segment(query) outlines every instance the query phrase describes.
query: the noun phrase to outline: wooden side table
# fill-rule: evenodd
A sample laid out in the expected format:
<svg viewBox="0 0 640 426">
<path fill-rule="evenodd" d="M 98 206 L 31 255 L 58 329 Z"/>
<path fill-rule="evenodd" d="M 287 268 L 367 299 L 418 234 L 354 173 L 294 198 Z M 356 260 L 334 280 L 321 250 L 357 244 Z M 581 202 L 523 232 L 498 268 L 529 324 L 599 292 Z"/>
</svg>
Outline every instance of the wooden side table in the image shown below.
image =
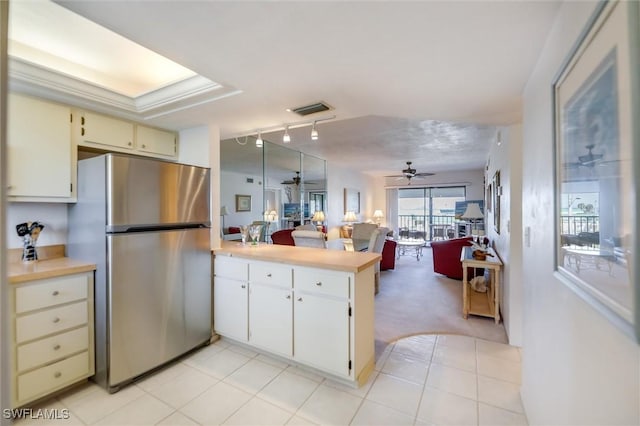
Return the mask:
<svg viewBox="0 0 640 426">
<path fill-rule="evenodd" d="M 460 260 L 463 268 L 463 316 L 466 320 L 469 314 L 491 317 L 495 318 L 495 323 L 498 324 L 500 320 L 499 304 L 500 296 L 500 278 L 499 273 L 503 264 L 493 249 L 489 248 L 487 251 L 490 256 L 487 256 L 486 260 L 477 260 L 472 257 L 473 248 L 467 246 L 462 248 Z M 477 292 L 471 288 L 468 280 L 467 271 L 468 267 L 488 269 L 490 278 L 487 291 L 486 293 Z"/>
</svg>

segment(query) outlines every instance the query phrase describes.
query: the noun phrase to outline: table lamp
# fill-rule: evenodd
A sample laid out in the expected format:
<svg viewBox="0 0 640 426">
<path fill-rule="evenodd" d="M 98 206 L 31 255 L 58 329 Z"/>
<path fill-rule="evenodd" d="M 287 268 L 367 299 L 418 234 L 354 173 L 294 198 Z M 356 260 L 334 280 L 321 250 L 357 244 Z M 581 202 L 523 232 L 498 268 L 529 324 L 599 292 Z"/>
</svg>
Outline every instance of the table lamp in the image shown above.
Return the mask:
<svg viewBox="0 0 640 426">
<path fill-rule="evenodd" d="M 313 216 L 312 218 L 312 222 L 317 222 L 317 230 L 321 232 L 322 232 L 323 228 L 322 221 L 323 223 L 325 219 L 325 215 L 323 211 L 315 211 Z"/>
<path fill-rule="evenodd" d="M 478 203 L 468 203 L 466 209 L 461 218 L 465 219 L 471 222 L 474 226 L 474 231 L 476 227 L 476 219 L 480 219 L 484 218 L 484 214 L 482 212 Z"/>
<path fill-rule="evenodd" d="M 357 217 L 353 211 L 347 211 L 342 221 L 348 223 L 345 227 L 349 238 L 351 237 L 351 235 L 353 228 L 353 223 L 357 221 Z"/>
<path fill-rule="evenodd" d="M 384 217 L 382 210 L 378 210 L 380 209 L 376 210 L 375 210 L 373 214 L 373 217 L 378 226 L 380 226 L 381 222 L 381 221 Z"/>
<path fill-rule="evenodd" d="M 222 229 L 224 232 L 224 226 L 225 228 L 224 221 L 224 217 L 229 214 L 229 213 L 226 206 L 222 206 L 220 210 L 220 215 L 222 218 Z"/>
</svg>

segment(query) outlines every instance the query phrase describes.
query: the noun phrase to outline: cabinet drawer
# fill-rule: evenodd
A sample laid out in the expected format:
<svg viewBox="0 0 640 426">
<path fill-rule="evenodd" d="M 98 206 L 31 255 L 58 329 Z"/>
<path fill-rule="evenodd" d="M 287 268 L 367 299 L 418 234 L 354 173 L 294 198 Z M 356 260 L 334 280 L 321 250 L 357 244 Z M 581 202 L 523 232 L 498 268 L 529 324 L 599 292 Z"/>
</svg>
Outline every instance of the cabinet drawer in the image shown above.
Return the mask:
<svg viewBox="0 0 640 426">
<path fill-rule="evenodd" d="M 249 278 L 250 282 L 254 282 L 278 285 L 291 286 L 292 282 L 292 269 L 290 266 L 265 262 L 252 262 L 249 269 Z"/>
<path fill-rule="evenodd" d="M 21 313 L 78 300 L 87 299 L 87 285 L 88 281 L 86 275 L 76 275 L 37 281 L 31 284 L 21 286 L 15 289 L 16 301 L 16 313 Z"/>
<path fill-rule="evenodd" d="M 88 326 L 84 327 L 27 344 L 19 346 L 17 352 L 17 363 L 19 372 L 36 367 L 67 356 L 73 353 L 88 349 L 89 341 L 89 335 Z"/>
<path fill-rule="evenodd" d="M 88 314 L 87 301 L 84 301 L 61 307 L 22 316 L 16 319 L 16 341 L 20 343 L 50 334 L 62 331 L 81 325 L 86 324 L 88 320 Z"/>
<path fill-rule="evenodd" d="M 222 256 L 223 257 L 216 257 L 214 261 L 214 275 L 216 276 L 228 278 L 242 281 L 246 281 L 248 278 L 249 272 L 249 263 L 245 260 Z"/>
<path fill-rule="evenodd" d="M 294 275 L 295 291 L 310 292 L 343 298 L 349 298 L 350 293 L 349 288 L 350 281 L 348 273 L 331 271 L 309 268 L 298 267 L 294 269 Z"/>
<path fill-rule="evenodd" d="M 61 361 L 28 373 L 18 376 L 18 400 L 21 401 L 31 399 L 67 385 L 78 379 L 90 375 L 90 369 L 88 352 L 84 352 Z"/>
</svg>

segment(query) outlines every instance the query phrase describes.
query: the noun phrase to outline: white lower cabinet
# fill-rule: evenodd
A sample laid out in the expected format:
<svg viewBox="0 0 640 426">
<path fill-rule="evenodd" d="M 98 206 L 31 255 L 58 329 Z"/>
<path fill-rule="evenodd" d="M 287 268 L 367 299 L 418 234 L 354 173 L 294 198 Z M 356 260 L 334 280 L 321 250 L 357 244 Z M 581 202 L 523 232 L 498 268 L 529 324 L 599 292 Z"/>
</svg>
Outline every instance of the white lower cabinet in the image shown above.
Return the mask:
<svg viewBox="0 0 640 426">
<path fill-rule="evenodd" d="M 52 278 L 43 279 L 12 285 L 11 309 L 12 375 L 12 407 L 18 407 L 49 395 L 54 392 L 93 375 L 95 371 L 94 360 L 94 330 L 93 271 Z"/>
<path fill-rule="evenodd" d="M 219 334 L 243 342 L 248 342 L 248 261 L 241 259 L 216 257 L 214 263 L 214 298 L 213 305 L 214 327 Z"/>
<path fill-rule="evenodd" d="M 214 266 L 214 328 L 217 334 L 251 345 L 256 348 L 291 360 L 352 384 L 362 383 L 373 367 L 374 359 L 373 314 L 373 267 L 361 272 L 353 273 L 223 256 L 216 256 Z M 248 297 L 228 289 L 234 285 L 248 284 Z M 359 308 L 362 318 L 358 319 L 353 316 L 356 300 L 360 304 Z M 248 267 L 248 281 L 245 270 L 237 265 Z"/>
<path fill-rule="evenodd" d="M 348 300 L 337 300 L 313 294 L 296 294 L 296 301 L 294 307 L 294 321 L 295 325 L 294 340 L 294 358 L 300 362 L 325 371 L 341 376 L 349 376 L 350 371 L 349 342 L 349 327 L 350 323 L 348 314 L 349 304 Z"/>
</svg>

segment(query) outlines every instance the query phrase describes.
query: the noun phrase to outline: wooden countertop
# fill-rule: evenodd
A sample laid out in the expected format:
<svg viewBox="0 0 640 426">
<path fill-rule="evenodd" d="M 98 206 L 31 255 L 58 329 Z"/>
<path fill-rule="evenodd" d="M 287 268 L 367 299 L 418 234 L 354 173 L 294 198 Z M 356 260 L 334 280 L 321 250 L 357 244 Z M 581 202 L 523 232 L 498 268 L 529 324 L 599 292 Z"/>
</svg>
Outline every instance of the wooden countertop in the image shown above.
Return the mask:
<svg viewBox="0 0 640 426">
<path fill-rule="evenodd" d="M 222 241 L 221 247 L 212 250 L 215 255 L 234 256 L 251 259 L 313 267 L 357 273 L 373 265 L 382 258 L 379 253 L 360 252 L 349 252 L 342 250 L 338 250 L 259 243 L 258 247 L 248 244 L 244 246 L 239 242 L 233 241 Z"/>
<path fill-rule="evenodd" d="M 38 279 L 49 278 L 71 274 L 92 271 L 96 269 L 96 265 L 82 261 L 80 261 L 65 257 L 60 257 L 51 259 L 32 261 L 34 262 L 8 262 L 8 279 L 10 284 L 15 284 Z"/>
</svg>

